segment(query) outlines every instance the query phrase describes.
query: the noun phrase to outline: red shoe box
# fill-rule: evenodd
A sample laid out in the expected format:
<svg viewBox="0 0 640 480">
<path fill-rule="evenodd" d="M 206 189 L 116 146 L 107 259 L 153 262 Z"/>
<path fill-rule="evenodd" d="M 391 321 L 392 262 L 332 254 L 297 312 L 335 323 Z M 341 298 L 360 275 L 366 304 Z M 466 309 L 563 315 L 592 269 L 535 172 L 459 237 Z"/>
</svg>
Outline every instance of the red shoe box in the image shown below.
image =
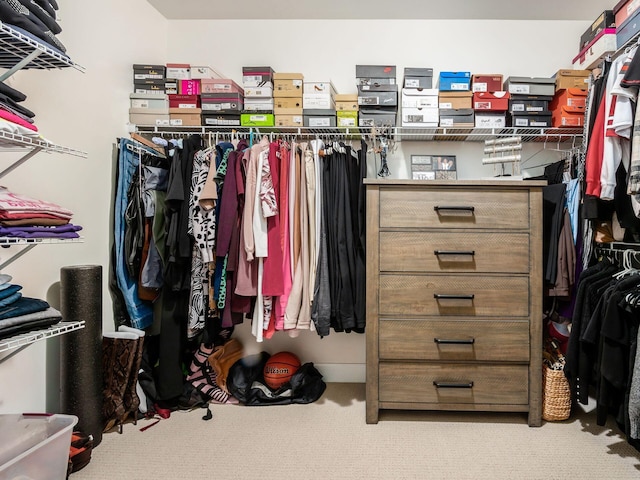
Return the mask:
<svg viewBox="0 0 640 480">
<path fill-rule="evenodd" d="M 495 92 L 475 92 L 473 95 L 473 108 L 477 111 L 507 111 L 509 108 L 509 104 L 510 94 L 505 91 L 499 91 Z"/>
</svg>

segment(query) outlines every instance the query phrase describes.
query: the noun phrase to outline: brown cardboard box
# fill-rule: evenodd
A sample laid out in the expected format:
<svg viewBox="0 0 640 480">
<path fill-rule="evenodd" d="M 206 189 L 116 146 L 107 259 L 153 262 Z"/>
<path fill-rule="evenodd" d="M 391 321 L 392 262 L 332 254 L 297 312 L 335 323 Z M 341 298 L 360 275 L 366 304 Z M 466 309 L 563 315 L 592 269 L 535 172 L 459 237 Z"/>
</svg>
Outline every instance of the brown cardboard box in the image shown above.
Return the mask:
<svg viewBox="0 0 640 480">
<path fill-rule="evenodd" d="M 556 91 L 564 89 L 574 88 L 587 89 L 589 84 L 588 81 L 591 71 L 587 70 L 582 70 L 562 69 L 557 72 L 555 76 L 556 80 Z"/>
<path fill-rule="evenodd" d="M 201 126 L 201 114 L 202 110 L 199 108 L 169 108 L 170 124 L 172 126 Z"/>
<path fill-rule="evenodd" d="M 275 125 L 281 127 L 303 127 L 303 114 L 297 115 L 281 115 L 275 114 Z"/>
<path fill-rule="evenodd" d="M 358 102 L 358 94 L 334 94 L 334 99 L 336 106 L 336 110 L 341 111 L 356 111 L 359 109 Z"/>
<path fill-rule="evenodd" d="M 440 109 L 468 109 L 472 108 L 472 99 L 473 93 L 470 91 L 462 91 L 458 92 L 448 91 L 440 92 L 438 100 Z"/>
<path fill-rule="evenodd" d="M 274 113 L 276 116 L 281 115 L 297 115 L 302 116 L 303 114 L 303 109 L 302 107 L 290 108 L 281 108 L 275 107 L 274 109 Z"/>
<path fill-rule="evenodd" d="M 274 81 L 273 97 L 290 97 L 301 98 L 303 91 L 303 75 L 300 73 L 274 73 L 273 77 Z"/>
<path fill-rule="evenodd" d="M 275 97 L 274 100 L 274 108 L 303 108 L 303 103 L 301 98 L 295 97 Z"/>
<path fill-rule="evenodd" d="M 169 109 L 165 108 L 129 108 L 129 120 L 130 124 L 143 125 L 170 126 L 170 118 Z"/>
</svg>

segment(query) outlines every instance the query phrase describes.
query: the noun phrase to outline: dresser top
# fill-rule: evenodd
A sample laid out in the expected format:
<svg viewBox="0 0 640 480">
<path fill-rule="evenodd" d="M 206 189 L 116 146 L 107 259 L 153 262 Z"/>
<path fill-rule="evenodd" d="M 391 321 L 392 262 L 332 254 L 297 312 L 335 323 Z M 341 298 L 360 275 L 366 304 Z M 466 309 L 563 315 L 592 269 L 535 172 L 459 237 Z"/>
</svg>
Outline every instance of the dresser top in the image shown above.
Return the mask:
<svg viewBox="0 0 640 480">
<path fill-rule="evenodd" d="M 474 186 L 481 187 L 520 187 L 524 188 L 537 187 L 542 187 L 547 186 L 547 181 L 541 180 L 424 180 L 402 179 L 391 179 L 365 178 L 364 183 L 368 185 L 405 186 L 427 186 L 431 187 L 440 186 L 463 186 L 470 187 Z"/>
</svg>

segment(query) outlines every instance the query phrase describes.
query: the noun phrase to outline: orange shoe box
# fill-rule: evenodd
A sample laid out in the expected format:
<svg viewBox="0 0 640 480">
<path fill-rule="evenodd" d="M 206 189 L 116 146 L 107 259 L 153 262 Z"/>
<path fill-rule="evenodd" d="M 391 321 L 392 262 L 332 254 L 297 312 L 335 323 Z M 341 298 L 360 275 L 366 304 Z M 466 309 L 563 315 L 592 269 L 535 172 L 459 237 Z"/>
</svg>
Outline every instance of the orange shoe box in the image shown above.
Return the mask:
<svg viewBox="0 0 640 480">
<path fill-rule="evenodd" d="M 587 94 L 587 90 L 575 88 L 568 88 L 566 89 L 558 90 L 550 104 L 550 109 L 553 110 L 561 106 L 578 107 L 584 108 L 586 104 Z"/>
<path fill-rule="evenodd" d="M 558 106 L 558 108 L 552 111 L 552 123 L 553 127 L 582 127 L 584 124 L 585 107 Z"/>
</svg>

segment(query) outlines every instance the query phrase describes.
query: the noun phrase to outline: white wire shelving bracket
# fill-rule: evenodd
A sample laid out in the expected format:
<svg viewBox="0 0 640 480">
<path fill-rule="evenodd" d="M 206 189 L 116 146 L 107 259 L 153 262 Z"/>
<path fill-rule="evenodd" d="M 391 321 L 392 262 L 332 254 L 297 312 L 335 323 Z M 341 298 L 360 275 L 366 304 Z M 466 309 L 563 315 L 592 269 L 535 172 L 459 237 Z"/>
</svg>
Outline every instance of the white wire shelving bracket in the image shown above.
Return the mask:
<svg viewBox="0 0 640 480">
<path fill-rule="evenodd" d="M 64 68 L 71 67 L 84 73 L 85 69 L 71 60 L 68 56 L 41 42 L 31 37 L 20 32 L 8 25 L 0 22 L 0 67 L 8 70 L 0 75 L 0 81 L 4 81 L 20 69 L 45 69 Z"/>
<path fill-rule="evenodd" d="M 21 249 L 6 260 L 0 264 L 0 271 L 24 255 L 36 246 L 44 244 L 56 244 L 79 243 L 84 243 L 84 238 L 73 238 L 69 239 L 63 238 L 28 238 L 6 237 L 0 237 L 0 247 L 6 248 L 12 246 L 24 246 L 25 248 Z"/>
<path fill-rule="evenodd" d="M 0 73 L 0 81 L 4 81 L 21 69 L 50 69 L 73 68 L 83 73 L 85 69 L 61 52 L 42 42 L 13 28 L 9 25 L 0 22 L 0 68 L 6 70 Z M 0 134 L 0 151 L 29 151 L 0 173 L 1 178 L 40 152 L 65 154 L 87 159 L 88 153 L 55 144 L 38 135 L 23 135 L 2 130 Z M 8 355 L 0 356 L 0 363 L 11 357 L 32 343 L 85 328 L 85 321 L 71 322 L 62 321 L 50 327 L 19 334 L 0 340 L 0 353 L 11 351 Z M 82 238 L 73 239 L 51 238 L 26 238 L 0 237 L 0 246 L 5 248 L 16 245 L 25 246 L 0 265 L 0 270 L 26 253 L 37 245 L 84 242 Z"/>
<path fill-rule="evenodd" d="M 43 43 L 29 36 L 24 34 L 8 25 L 0 22 L 0 68 L 8 69 L 0 74 L 0 82 L 5 80 L 19 70 L 24 69 L 55 69 L 71 67 L 82 72 L 86 69 L 71 60 L 68 56 Z M 1 178 L 25 162 L 39 152 L 58 153 L 85 158 L 89 155 L 85 152 L 55 144 L 37 134 L 31 135 L 23 135 L 2 130 L 0 134 L 0 149 L 6 150 L 15 149 L 31 149 L 28 153 L 0 173 Z"/>
<path fill-rule="evenodd" d="M 0 179 L 40 152 L 53 153 L 59 153 L 84 158 L 88 156 L 86 152 L 81 151 L 54 144 L 41 137 L 33 136 L 26 136 L 5 131 L 0 131 L 0 149 L 4 149 L 13 150 L 11 149 L 23 150 L 26 148 L 31 148 L 31 150 L 6 168 L 0 172 Z"/>
<path fill-rule="evenodd" d="M 34 330 L 29 332 L 23 333 L 4 339 L 0 339 L 0 354 L 14 349 L 10 354 L 0 358 L 0 362 L 4 361 L 11 357 L 27 346 L 38 341 L 54 337 L 85 328 L 85 321 L 69 322 L 62 321 L 52 326 L 41 330 Z"/>
</svg>

